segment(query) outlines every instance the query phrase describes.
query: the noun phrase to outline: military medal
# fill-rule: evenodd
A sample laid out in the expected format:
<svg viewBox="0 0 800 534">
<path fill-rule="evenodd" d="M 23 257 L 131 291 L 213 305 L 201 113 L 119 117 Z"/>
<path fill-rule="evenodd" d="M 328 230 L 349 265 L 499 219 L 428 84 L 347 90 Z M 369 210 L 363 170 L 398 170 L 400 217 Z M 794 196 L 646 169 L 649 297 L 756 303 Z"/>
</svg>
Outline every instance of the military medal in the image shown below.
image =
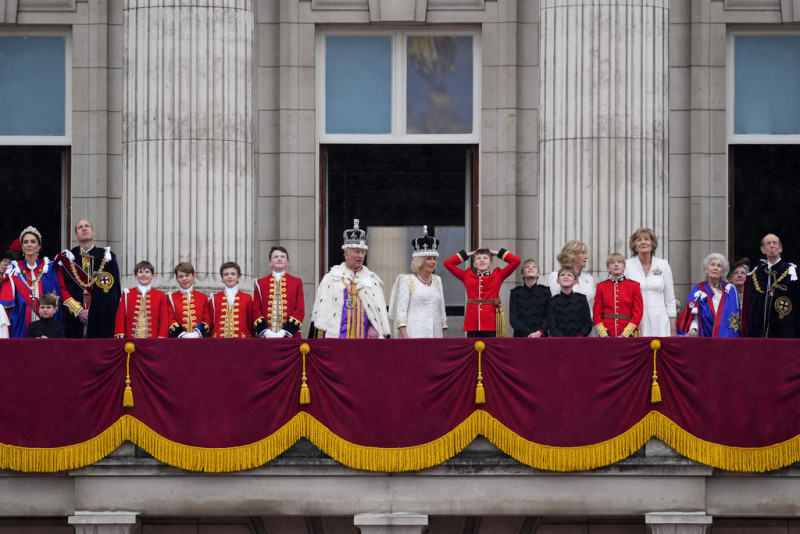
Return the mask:
<svg viewBox="0 0 800 534">
<path fill-rule="evenodd" d="M 99 287 L 107 294 L 114 284 L 114 279 L 112 275 L 104 271 L 98 270 L 95 274 L 94 279 L 94 283 Z"/>
</svg>

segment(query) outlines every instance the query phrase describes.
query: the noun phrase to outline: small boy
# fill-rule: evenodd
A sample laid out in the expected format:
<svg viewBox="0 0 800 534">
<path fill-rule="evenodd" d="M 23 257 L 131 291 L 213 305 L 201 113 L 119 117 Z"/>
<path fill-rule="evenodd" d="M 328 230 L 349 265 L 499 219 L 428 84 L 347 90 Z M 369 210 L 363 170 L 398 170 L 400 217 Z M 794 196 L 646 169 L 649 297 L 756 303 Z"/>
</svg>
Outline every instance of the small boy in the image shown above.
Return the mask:
<svg viewBox="0 0 800 534">
<path fill-rule="evenodd" d="M 626 265 L 624 256 L 618 253 L 614 253 L 608 256 L 606 262 L 609 279 L 598 284 L 596 290 L 593 311 L 594 320 L 600 337 L 629 337 L 635 333 L 643 315 L 643 299 L 639 283 L 628 279 L 624 275 Z"/>
<path fill-rule="evenodd" d="M 509 302 L 510 323 L 514 331 L 514 337 L 526 337 L 533 338 L 542 337 L 547 334 L 547 327 L 546 320 L 551 294 L 549 287 L 538 283 L 540 272 L 538 262 L 532 259 L 527 259 L 522 263 L 521 272 L 523 284 L 511 290 Z"/>
<path fill-rule="evenodd" d="M 561 291 L 551 298 L 548 314 L 548 325 L 550 336 L 555 337 L 583 337 L 588 336 L 592 329 L 592 321 L 588 302 L 585 295 L 572 291 L 577 279 L 577 274 L 575 270 L 569 267 L 562 267 L 558 272 L 557 278 Z"/>
<path fill-rule="evenodd" d="M 207 337 L 211 334 L 211 314 L 208 297 L 203 293 L 196 291 L 193 287 L 196 277 L 194 268 L 190 262 L 180 262 L 173 271 L 180 289 L 172 293 L 169 300 L 176 325 L 170 331 L 170 337 L 187 339 Z"/>
<path fill-rule="evenodd" d="M 150 286 L 155 277 L 155 269 L 149 261 L 140 261 L 134 268 L 134 275 L 138 283 L 137 287 L 123 290 L 116 316 L 115 327 L 115 338 L 166 338 L 173 323 L 166 295 L 162 292 Z"/>
<path fill-rule="evenodd" d="M 211 300 L 211 313 L 213 322 L 212 337 L 217 338 L 245 338 L 252 337 L 254 333 L 252 315 L 252 297 L 247 293 L 238 290 L 238 285 L 241 275 L 240 266 L 234 262 L 226 262 L 221 265 L 220 274 L 225 287 L 223 291 L 214 294 Z"/>
<path fill-rule="evenodd" d="M 53 319 L 55 313 L 58 306 L 58 297 L 51 292 L 42 296 L 38 302 L 38 314 L 41 319 L 29 323 L 26 335 L 27 338 L 66 338 L 63 324 Z"/>
<path fill-rule="evenodd" d="M 464 327 L 467 337 L 503 337 L 505 327 L 504 320 L 500 321 L 503 317 L 500 305 L 500 288 L 505 279 L 512 275 L 521 262 L 519 258 L 502 248 L 498 252 L 484 248 L 480 248 L 468 253 L 463 250 L 444 261 L 444 267 L 464 284 L 467 294 L 467 304 L 465 316 Z M 497 256 L 507 263 L 505 268 L 493 270 L 493 256 Z M 466 260 L 473 257 L 473 269 L 465 271 L 457 267 Z"/>
</svg>

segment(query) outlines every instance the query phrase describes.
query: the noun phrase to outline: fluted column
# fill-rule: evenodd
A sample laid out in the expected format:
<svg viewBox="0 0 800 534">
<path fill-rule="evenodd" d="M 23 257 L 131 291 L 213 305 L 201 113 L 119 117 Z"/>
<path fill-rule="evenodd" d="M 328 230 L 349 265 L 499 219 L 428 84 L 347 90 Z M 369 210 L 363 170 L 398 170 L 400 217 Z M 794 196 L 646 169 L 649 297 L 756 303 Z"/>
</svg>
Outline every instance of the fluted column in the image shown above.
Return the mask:
<svg viewBox="0 0 800 534">
<path fill-rule="evenodd" d="M 247 275 L 253 272 L 253 116 L 252 95 L 253 49 L 253 0 L 123 0 L 123 88 L 123 216 L 125 220 L 124 269 L 129 272 L 137 260 L 151 260 L 160 275 L 170 273 L 178 261 L 192 261 L 197 273 L 197 286 L 219 280 L 218 267 L 225 261 L 237 261 Z"/>
<path fill-rule="evenodd" d="M 668 232 L 668 40 L 669 0 L 540 0 L 540 165 L 539 254 L 545 271 L 556 265 L 556 256 L 567 239 L 578 239 L 587 243 L 590 249 L 590 271 L 605 272 L 605 256 L 614 251 L 628 255 L 627 240 L 633 230 L 641 226 L 653 227 L 664 245 L 658 249 L 658 256 L 666 255 Z"/>
</svg>

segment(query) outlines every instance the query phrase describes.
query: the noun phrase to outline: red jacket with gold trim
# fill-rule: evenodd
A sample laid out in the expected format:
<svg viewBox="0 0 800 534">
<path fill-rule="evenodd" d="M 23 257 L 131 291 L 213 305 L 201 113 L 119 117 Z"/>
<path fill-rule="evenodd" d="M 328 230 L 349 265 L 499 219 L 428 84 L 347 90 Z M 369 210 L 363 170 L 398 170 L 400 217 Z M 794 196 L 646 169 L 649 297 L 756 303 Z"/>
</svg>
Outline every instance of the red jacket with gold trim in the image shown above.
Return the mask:
<svg viewBox="0 0 800 534">
<path fill-rule="evenodd" d="M 643 299 L 639 283 L 623 277 L 617 283 L 610 279 L 597 284 L 593 309 L 594 322 L 601 337 L 630 337 L 641 322 L 643 314 Z"/>
<path fill-rule="evenodd" d="M 116 314 L 115 331 L 115 338 L 164 338 L 168 337 L 170 327 L 173 321 L 167 297 L 163 292 L 153 288 L 149 289 L 143 297 L 138 288 L 123 290 Z"/>
<path fill-rule="evenodd" d="M 276 288 L 275 278 L 273 274 L 255 281 L 253 300 L 253 314 L 255 331 L 258 336 L 265 330 L 270 328 L 273 318 L 273 307 L 276 291 L 280 291 L 282 325 L 281 328 L 295 337 L 300 337 L 302 324 L 305 315 L 303 287 L 302 280 L 286 273 L 280 276 L 279 288 Z"/>
<path fill-rule="evenodd" d="M 227 295 L 225 290 L 213 295 L 211 303 L 213 325 L 212 330 L 212 338 L 246 338 L 253 337 L 254 329 L 252 316 L 253 298 L 247 293 L 237 290 L 233 305 L 229 307 Z"/>
<path fill-rule="evenodd" d="M 170 337 L 178 337 L 182 333 L 191 333 L 196 329 L 201 333 L 203 337 L 208 337 L 211 332 L 211 312 L 209 302 L 207 295 L 194 289 L 190 291 L 191 295 L 191 301 L 188 294 L 180 290 L 173 292 L 170 297 L 170 304 L 172 309 L 174 321 L 178 324 L 170 332 Z"/>
<path fill-rule="evenodd" d="M 446 269 L 464 283 L 468 299 L 499 299 L 501 285 L 505 279 L 512 275 L 521 262 L 520 258 L 501 248 L 498 252 L 498 257 L 508 263 L 505 267 L 492 270 L 489 274 L 479 275 L 470 269 L 464 271 L 458 267 L 459 264 L 469 259 L 467 252 L 463 250 L 443 262 Z M 466 307 L 464 326 L 463 331 L 496 331 L 496 306 L 492 304 L 472 304 L 468 303 Z"/>
</svg>

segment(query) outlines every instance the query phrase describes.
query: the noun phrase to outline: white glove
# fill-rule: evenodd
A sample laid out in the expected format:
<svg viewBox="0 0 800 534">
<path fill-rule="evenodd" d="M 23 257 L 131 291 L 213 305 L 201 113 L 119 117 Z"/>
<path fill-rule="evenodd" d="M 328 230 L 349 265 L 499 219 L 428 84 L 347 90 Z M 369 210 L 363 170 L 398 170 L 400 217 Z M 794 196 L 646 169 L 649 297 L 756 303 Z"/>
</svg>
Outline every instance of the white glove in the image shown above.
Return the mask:
<svg viewBox="0 0 800 534">
<path fill-rule="evenodd" d="M 261 337 L 266 338 L 273 338 L 278 337 L 278 334 L 277 334 L 273 332 L 269 329 L 266 329 L 261 333 Z"/>
<path fill-rule="evenodd" d="M 278 333 L 279 337 L 292 337 L 292 334 L 291 334 L 287 331 L 283 329 Z"/>
<path fill-rule="evenodd" d="M 184 334 L 179 335 L 179 338 L 192 339 L 197 339 L 202 338 L 202 334 L 199 332 L 195 330 L 195 331 L 183 333 Z"/>
</svg>

